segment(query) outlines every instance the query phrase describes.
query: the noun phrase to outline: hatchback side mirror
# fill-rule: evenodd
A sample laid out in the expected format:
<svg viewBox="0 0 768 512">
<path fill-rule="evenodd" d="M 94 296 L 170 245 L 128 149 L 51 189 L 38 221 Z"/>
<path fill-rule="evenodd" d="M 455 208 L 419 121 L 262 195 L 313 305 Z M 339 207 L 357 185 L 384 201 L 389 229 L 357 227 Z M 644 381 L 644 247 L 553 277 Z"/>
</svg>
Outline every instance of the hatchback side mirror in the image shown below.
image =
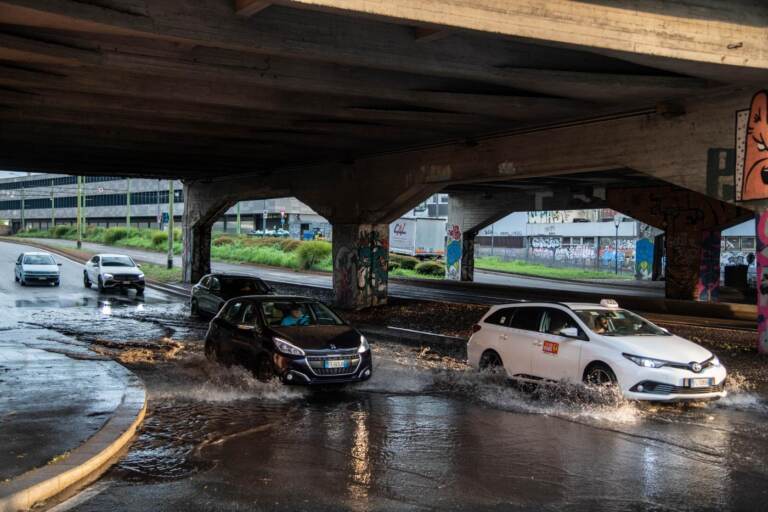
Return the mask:
<svg viewBox="0 0 768 512">
<path fill-rule="evenodd" d="M 58 264 L 57 262 L 57 266 L 61 267 L 62 265 L 63 264 L 59 262 Z"/>
<path fill-rule="evenodd" d="M 238 330 L 249 332 L 247 331 L 255 331 L 256 327 L 254 325 L 242 324 L 238 324 L 237 326 Z"/>
<path fill-rule="evenodd" d="M 137 268 L 141 268 L 142 266 L 142 265 L 137 263 L 136 266 Z"/>
</svg>

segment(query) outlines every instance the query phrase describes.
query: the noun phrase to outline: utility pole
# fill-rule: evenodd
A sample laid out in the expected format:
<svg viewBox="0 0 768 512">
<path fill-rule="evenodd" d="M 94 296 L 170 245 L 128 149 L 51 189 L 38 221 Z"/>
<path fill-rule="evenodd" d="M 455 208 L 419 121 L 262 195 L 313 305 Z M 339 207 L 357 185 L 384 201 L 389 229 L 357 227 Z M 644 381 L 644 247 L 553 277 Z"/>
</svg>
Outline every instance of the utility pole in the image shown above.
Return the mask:
<svg viewBox="0 0 768 512">
<path fill-rule="evenodd" d="M 126 206 L 126 225 L 129 230 L 131 226 L 131 178 L 127 178 L 127 183 Z"/>
<path fill-rule="evenodd" d="M 615 274 L 618 275 L 618 249 L 619 251 L 618 242 L 619 228 L 621 221 L 621 215 L 617 213 L 614 218 L 615 234 L 614 253 L 615 265 Z"/>
<path fill-rule="evenodd" d="M 82 184 L 82 177 L 77 175 L 76 197 L 76 201 L 77 207 L 76 211 L 77 219 L 77 248 L 81 250 L 82 244 L 82 217 L 81 213 L 82 203 L 81 199 L 82 191 L 81 182 Z"/>
<path fill-rule="evenodd" d="M 236 232 L 237 236 L 241 236 L 241 221 L 240 206 L 240 202 L 238 202 L 236 206 Z"/>
<path fill-rule="evenodd" d="M 491 227 L 491 247 L 490 256 L 493 257 L 494 255 L 494 224 L 492 224 Z"/>
<path fill-rule="evenodd" d="M 55 180 L 51 179 L 50 184 L 50 191 L 51 213 L 51 229 L 55 229 L 55 221 L 56 217 L 55 212 L 55 208 L 54 185 L 54 181 Z"/>
<path fill-rule="evenodd" d="M 81 175 L 81 188 L 80 199 L 82 203 L 81 212 L 81 218 L 82 216 L 81 225 L 81 230 L 84 231 L 86 230 L 87 216 L 86 212 L 87 202 L 86 177 Z"/>
<path fill-rule="evenodd" d="M 21 224 L 20 231 L 24 231 L 26 222 L 25 221 L 25 182 L 21 180 L 21 195 L 20 193 L 21 201 L 21 211 L 20 209 Z"/>
<path fill-rule="evenodd" d="M 173 249 L 174 237 L 174 215 L 173 211 L 174 205 L 174 180 L 170 179 L 169 182 L 169 194 L 168 213 L 169 217 L 168 224 L 168 250 L 167 269 L 173 269 L 173 261 L 174 253 Z"/>
<path fill-rule="evenodd" d="M 162 229 L 161 213 L 160 206 L 160 179 L 158 179 L 157 182 L 156 200 L 157 216 L 158 229 Z"/>
</svg>

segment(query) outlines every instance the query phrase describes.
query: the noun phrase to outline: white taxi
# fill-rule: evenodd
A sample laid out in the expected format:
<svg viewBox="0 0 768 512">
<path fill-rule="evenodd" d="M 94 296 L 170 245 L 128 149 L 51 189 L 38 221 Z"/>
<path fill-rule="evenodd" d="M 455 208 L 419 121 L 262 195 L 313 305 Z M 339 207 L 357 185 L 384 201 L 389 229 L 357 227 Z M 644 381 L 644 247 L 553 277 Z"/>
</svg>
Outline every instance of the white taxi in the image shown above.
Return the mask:
<svg viewBox="0 0 768 512">
<path fill-rule="evenodd" d="M 595 383 L 618 386 L 627 398 L 640 400 L 667 401 L 716 399 L 726 396 L 724 388 L 726 371 L 714 354 L 699 345 L 676 335 L 619 306 L 614 300 L 604 300 L 599 304 L 577 303 L 524 303 L 493 306 L 473 328 L 473 333 L 468 343 L 468 363 L 477 369 L 503 368 L 508 377 Z"/>
</svg>

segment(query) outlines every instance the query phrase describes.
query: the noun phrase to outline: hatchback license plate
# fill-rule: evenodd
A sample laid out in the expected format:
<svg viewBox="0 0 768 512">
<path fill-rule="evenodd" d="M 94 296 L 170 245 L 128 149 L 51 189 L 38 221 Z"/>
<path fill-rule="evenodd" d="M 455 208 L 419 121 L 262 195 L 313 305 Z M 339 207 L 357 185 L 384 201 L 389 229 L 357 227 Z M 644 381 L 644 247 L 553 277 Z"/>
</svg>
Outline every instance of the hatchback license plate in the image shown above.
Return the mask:
<svg viewBox="0 0 768 512">
<path fill-rule="evenodd" d="M 348 361 L 344 360 L 329 360 L 325 362 L 325 368 L 344 368 L 348 367 Z"/>
<path fill-rule="evenodd" d="M 713 380 L 715 379 L 709 378 L 693 378 L 688 380 L 688 387 L 695 388 L 708 387 L 713 385 Z"/>
</svg>

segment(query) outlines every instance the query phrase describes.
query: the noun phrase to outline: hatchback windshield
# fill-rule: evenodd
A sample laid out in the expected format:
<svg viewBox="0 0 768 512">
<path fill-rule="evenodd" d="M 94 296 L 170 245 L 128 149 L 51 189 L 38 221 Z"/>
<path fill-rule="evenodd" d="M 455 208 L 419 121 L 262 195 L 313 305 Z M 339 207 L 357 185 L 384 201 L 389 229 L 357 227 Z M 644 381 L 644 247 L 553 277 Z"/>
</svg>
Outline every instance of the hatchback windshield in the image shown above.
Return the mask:
<svg viewBox="0 0 768 512">
<path fill-rule="evenodd" d="M 134 267 L 135 265 L 132 259 L 126 256 L 103 256 L 101 259 L 101 266 L 122 267 Z"/>
<path fill-rule="evenodd" d="M 268 325 L 273 326 L 288 327 L 318 325 L 343 325 L 343 321 L 328 308 L 322 304 L 317 302 L 275 301 L 262 302 L 261 306 L 264 317 Z"/>
<path fill-rule="evenodd" d="M 574 311 L 584 323 L 595 333 L 610 336 L 616 336 L 669 335 L 669 333 L 657 327 L 641 317 L 629 311 L 621 309 L 584 309 Z"/>
<path fill-rule="evenodd" d="M 270 290 L 260 279 L 244 278 L 220 278 L 223 295 L 231 296 L 238 296 L 260 294 L 265 294 Z"/>
<path fill-rule="evenodd" d="M 54 265 L 56 264 L 52 256 L 48 255 L 26 255 L 23 260 L 23 264 L 30 265 Z"/>
</svg>

